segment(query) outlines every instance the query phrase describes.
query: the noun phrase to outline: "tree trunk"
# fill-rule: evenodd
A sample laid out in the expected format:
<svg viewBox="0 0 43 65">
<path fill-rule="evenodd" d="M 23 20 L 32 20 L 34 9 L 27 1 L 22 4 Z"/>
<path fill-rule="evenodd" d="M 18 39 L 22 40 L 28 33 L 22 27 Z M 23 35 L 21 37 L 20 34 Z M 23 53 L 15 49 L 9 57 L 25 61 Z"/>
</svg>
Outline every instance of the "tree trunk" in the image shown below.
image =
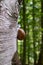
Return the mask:
<svg viewBox="0 0 43 65">
<path fill-rule="evenodd" d="M 41 40 L 42 42 L 40 51 L 38 63 L 35 65 L 43 65 L 43 30 L 42 31 L 42 39 Z M 42 13 L 41 18 L 41 28 L 43 29 L 43 0 L 41 0 L 41 15 Z"/>
</svg>

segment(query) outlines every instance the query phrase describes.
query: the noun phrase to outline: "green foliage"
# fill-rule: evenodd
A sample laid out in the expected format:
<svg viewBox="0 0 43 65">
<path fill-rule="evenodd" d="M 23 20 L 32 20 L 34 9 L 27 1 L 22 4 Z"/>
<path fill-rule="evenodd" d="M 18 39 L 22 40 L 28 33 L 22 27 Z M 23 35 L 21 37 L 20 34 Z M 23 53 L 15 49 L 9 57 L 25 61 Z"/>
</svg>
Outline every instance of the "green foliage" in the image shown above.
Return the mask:
<svg viewBox="0 0 43 65">
<path fill-rule="evenodd" d="M 41 45 L 41 32 L 43 29 L 41 29 L 41 3 L 40 0 L 25 0 L 25 1 L 23 1 L 23 4 L 21 5 L 21 10 L 20 10 L 19 18 L 18 18 L 18 23 L 21 25 L 21 28 L 23 28 L 25 31 L 26 32 L 26 37 L 24 41 L 20 41 L 18 40 L 18 52 L 20 56 L 20 59 L 21 59 L 22 63 L 25 62 L 25 64 L 28 64 L 28 65 L 35 65 L 35 63 L 38 61 L 38 58 L 39 58 L 40 46 Z M 24 55 L 23 55 L 24 52 Z M 24 42 L 25 41 L 25 42 Z M 25 50 L 24 49 L 25 49 Z M 26 62 L 25 61 L 26 61 Z"/>
</svg>

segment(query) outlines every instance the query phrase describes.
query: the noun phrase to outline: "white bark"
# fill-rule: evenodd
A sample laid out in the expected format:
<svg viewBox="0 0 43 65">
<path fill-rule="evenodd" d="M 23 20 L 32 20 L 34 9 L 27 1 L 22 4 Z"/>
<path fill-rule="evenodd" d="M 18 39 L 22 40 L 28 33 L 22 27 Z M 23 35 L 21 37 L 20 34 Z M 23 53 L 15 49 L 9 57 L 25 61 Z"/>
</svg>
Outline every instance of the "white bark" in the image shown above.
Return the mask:
<svg viewBox="0 0 43 65">
<path fill-rule="evenodd" d="M 17 26 L 18 12 L 18 4 L 17 0 L 2 0 L 0 3 L 0 4 L 2 7 L 0 9 L 0 65 L 11 65 L 11 61 L 13 56 L 17 49 L 16 45 L 16 41 L 17 37 L 16 39 L 17 35 Z"/>
</svg>

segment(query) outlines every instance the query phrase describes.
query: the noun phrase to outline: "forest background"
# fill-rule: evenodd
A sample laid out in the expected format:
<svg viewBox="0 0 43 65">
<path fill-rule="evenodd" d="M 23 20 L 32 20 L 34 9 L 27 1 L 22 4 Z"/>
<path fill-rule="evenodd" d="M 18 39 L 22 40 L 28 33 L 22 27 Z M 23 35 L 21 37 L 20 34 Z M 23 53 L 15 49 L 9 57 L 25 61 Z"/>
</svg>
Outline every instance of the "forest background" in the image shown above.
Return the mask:
<svg viewBox="0 0 43 65">
<path fill-rule="evenodd" d="M 26 35 L 25 39 L 21 41 L 19 39 L 18 42 L 17 46 L 18 48 L 18 52 L 20 59 L 22 63 L 22 65 L 43 65 L 43 0 L 23 0 L 23 2 L 21 6 L 19 15 L 18 20 L 18 24 L 20 24 L 21 28 L 24 29 L 24 30 L 26 34 Z"/>
</svg>

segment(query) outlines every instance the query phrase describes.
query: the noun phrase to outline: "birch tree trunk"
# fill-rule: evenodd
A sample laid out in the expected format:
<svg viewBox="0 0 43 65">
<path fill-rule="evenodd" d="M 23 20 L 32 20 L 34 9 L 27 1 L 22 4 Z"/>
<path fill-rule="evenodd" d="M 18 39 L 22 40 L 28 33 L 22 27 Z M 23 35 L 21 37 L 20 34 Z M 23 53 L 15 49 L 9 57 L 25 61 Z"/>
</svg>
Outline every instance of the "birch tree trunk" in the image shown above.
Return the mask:
<svg viewBox="0 0 43 65">
<path fill-rule="evenodd" d="M 0 65 L 11 65 L 12 64 L 12 60 L 13 56 L 17 50 L 16 42 L 17 40 L 17 23 L 18 25 L 17 21 L 19 12 L 18 9 L 18 1 L 16 0 L 0 0 Z"/>
</svg>

